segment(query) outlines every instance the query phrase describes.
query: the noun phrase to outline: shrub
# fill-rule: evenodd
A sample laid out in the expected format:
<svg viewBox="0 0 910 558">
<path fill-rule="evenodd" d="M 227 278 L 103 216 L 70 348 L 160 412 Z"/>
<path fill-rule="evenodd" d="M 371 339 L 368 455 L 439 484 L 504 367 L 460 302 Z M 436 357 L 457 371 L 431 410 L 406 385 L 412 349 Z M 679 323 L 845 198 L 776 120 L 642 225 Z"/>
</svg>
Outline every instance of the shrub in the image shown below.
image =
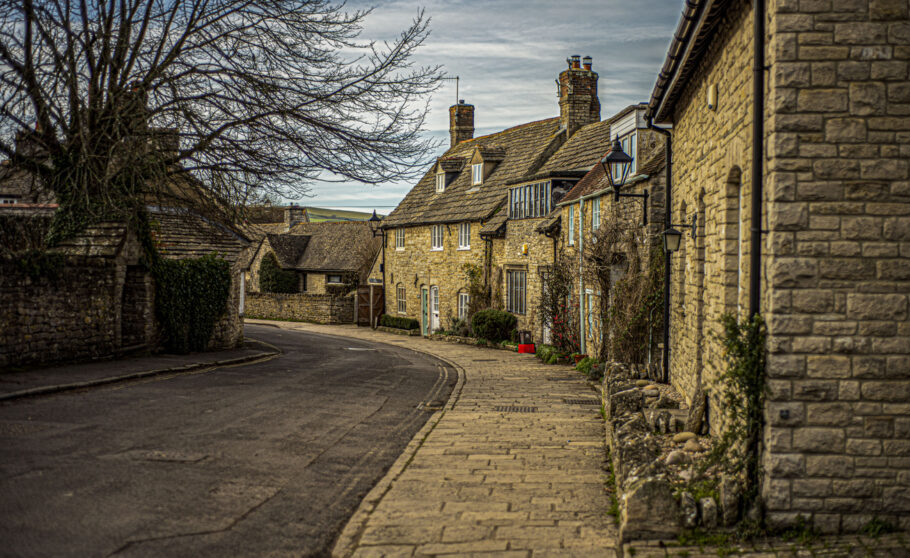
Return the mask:
<svg viewBox="0 0 910 558">
<path fill-rule="evenodd" d="M 586 356 L 579 361 L 575 368 L 578 371 L 582 372 L 591 380 L 596 381 L 602 379 L 603 375 L 603 365 L 595 359 Z"/>
<path fill-rule="evenodd" d="M 551 345 L 538 345 L 536 348 L 536 356 L 543 362 L 549 364 L 550 358 L 556 355 L 557 351 L 556 348 Z"/>
<path fill-rule="evenodd" d="M 274 254 L 270 252 L 262 258 L 259 269 L 260 281 L 260 288 L 262 292 L 279 293 L 295 293 L 299 292 L 299 281 L 297 273 L 294 271 L 281 269 Z"/>
<path fill-rule="evenodd" d="M 468 337 L 472 336 L 470 325 L 466 320 L 462 319 L 451 319 L 451 326 L 448 332 L 452 335 L 463 337 Z"/>
<path fill-rule="evenodd" d="M 408 330 L 416 330 L 420 328 L 420 323 L 418 320 L 410 318 L 392 316 L 384 313 L 380 318 L 379 324 L 383 326 Z"/>
<path fill-rule="evenodd" d="M 163 330 L 165 347 L 171 351 L 179 353 L 205 350 L 213 333 L 215 321 L 225 314 L 231 285 L 230 263 L 221 258 L 210 254 L 200 258 L 179 260 L 159 260 L 153 269 L 156 284 L 155 301 L 157 315 Z"/>
<path fill-rule="evenodd" d="M 497 342 L 511 339 L 511 332 L 516 328 L 517 322 L 516 316 L 504 311 L 492 309 L 488 309 L 477 312 L 472 319 L 472 329 L 477 337 Z"/>
</svg>

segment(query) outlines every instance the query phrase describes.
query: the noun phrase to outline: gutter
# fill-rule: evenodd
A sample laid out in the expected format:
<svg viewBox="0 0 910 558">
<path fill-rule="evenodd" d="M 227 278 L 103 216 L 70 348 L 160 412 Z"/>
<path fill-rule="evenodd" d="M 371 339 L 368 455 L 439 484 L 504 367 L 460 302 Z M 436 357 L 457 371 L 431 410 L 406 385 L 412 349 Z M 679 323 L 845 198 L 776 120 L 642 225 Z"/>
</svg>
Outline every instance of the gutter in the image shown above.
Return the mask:
<svg viewBox="0 0 910 558">
<path fill-rule="evenodd" d="M 715 0 L 686 0 L 682 14 L 668 51 L 667 58 L 659 73 L 649 105 L 649 113 L 660 121 L 666 98 L 667 92 L 673 89 L 677 81 L 680 67 L 688 58 L 694 45 L 694 39 L 704 24 Z"/>
<path fill-rule="evenodd" d="M 670 342 L 670 307 L 671 285 L 671 253 L 664 250 L 664 257 L 663 344 L 662 362 L 663 382 L 670 383 Z M 664 218 L 665 230 L 671 228 L 672 218 L 671 200 L 672 186 L 672 135 L 670 130 L 654 126 L 653 117 L 649 116 L 647 122 L 648 128 L 664 135 L 666 139 L 665 148 L 666 153 L 665 160 L 666 183 L 665 188 L 665 213 Z"/>
<path fill-rule="evenodd" d="M 585 354 L 586 347 L 585 326 L 585 308 L 583 264 L 584 258 L 583 234 L 584 226 L 584 204 L 585 198 L 583 197 L 579 200 L 578 239 L 579 265 L 579 309 L 580 321 L 579 326 L 580 330 L 579 349 L 579 354 Z"/>
</svg>

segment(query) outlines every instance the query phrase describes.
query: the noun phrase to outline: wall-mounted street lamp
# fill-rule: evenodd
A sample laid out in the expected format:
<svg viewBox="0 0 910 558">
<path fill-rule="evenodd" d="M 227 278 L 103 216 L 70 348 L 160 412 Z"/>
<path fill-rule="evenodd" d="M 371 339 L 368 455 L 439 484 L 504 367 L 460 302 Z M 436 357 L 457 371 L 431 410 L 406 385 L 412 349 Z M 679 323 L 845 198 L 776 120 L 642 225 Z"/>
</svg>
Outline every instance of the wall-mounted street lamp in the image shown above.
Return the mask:
<svg viewBox="0 0 910 558">
<path fill-rule="evenodd" d="M 625 183 L 631 168 L 632 158 L 622 150 L 620 141 L 617 138 L 613 143 L 611 150 L 607 152 L 601 160 L 600 163 L 608 179 L 609 184 L 613 190 L 614 194 L 614 201 L 619 202 L 620 197 L 643 198 L 643 215 L 642 226 L 647 226 L 647 205 L 649 194 L 646 188 L 642 194 L 622 193 L 621 190 Z"/>
<path fill-rule="evenodd" d="M 688 228 L 692 229 L 690 235 L 693 240 L 697 238 L 697 214 L 693 214 L 691 224 L 671 224 L 669 229 L 665 230 L 663 233 L 663 243 L 665 252 L 670 253 L 677 251 L 679 249 L 682 235 L 682 233 L 673 227 Z"/>
<path fill-rule="evenodd" d="M 371 218 L 368 219 L 369 226 L 374 237 L 383 234 L 381 227 L 380 229 L 381 220 L 378 216 L 376 211 L 374 208 Z"/>
<path fill-rule="evenodd" d="M 381 243 L 382 260 L 380 264 L 380 271 L 382 275 L 382 285 L 381 290 L 382 294 L 383 306 L 385 305 L 386 295 L 385 264 L 386 240 L 385 230 L 381 228 L 381 219 L 374 208 L 372 215 L 368 220 L 370 229 L 374 238 L 379 235 L 382 238 Z M 370 287 L 370 300 L 371 328 L 374 324 L 372 322 L 373 303 L 372 296 L 372 284 Z M 385 313 L 380 311 L 380 314 Z"/>
</svg>

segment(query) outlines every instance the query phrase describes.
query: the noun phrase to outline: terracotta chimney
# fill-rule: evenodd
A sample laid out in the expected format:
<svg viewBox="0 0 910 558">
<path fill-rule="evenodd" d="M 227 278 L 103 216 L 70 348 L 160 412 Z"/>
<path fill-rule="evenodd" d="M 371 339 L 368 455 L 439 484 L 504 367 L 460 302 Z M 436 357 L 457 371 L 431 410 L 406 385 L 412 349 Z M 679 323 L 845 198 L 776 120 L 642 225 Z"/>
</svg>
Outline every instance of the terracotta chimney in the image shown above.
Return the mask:
<svg viewBox="0 0 910 558">
<path fill-rule="evenodd" d="M 580 128 L 588 124 L 600 121 L 600 105 L 597 93 L 598 74 L 591 70 L 591 57 L 585 56 L 585 67 L 581 68 L 580 55 L 575 55 L 567 60 L 569 67 L 560 74 L 558 79 L 559 87 L 560 126 L 566 130 L 568 137 L 572 135 Z"/>
<path fill-rule="evenodd" d="M 459 143 L 473 138 L 474 130 L 474 106 L 469 104 L 465 104 L 464 100 L 459 100 L 458 104 L 454 105 L 449 108 L 450 122 L 450 147 L 453 147 Z"/>
</svg>

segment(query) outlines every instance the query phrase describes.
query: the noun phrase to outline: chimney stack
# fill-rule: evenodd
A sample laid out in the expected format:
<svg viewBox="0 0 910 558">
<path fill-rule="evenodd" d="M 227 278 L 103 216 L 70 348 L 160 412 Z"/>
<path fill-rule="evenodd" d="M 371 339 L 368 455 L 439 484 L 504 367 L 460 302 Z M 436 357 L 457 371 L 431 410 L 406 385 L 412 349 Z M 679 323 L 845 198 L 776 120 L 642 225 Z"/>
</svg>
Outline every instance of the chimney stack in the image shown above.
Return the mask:
<svg viewBox="0 0 910 558">
<path fill-rule="evenodd" d="M 453 147 L 459 143 L 473 138 L 474 130 L 474 106 L 469 104 L 465 104 L 464 100 L 459 100 L 458 104 L 454 105 L 449 108 L 450 122 L 450 147 Z"/>
<path fill-rule="evenodd" d="M 300 223 L 304 223 L 309 222 L 306 209 L 292 203 L 292 204 L 284 209 L 284 220 L 288 231 L 296 225 Z"/>
<path fill-rule="evenodd" d="M 560 126 L 566 130 L 568 138 L 582 127 L 588 124 L 600 121 L 600 105 L 597 93 L 598 74 L 592 71 L 592 60 L 591 56 L 585 56 L 583 68 L 580 55 L 574 55 L 567 60 L 568 68 L 561 73 L 558 80 L 559 88 Z"/>
</svg>

